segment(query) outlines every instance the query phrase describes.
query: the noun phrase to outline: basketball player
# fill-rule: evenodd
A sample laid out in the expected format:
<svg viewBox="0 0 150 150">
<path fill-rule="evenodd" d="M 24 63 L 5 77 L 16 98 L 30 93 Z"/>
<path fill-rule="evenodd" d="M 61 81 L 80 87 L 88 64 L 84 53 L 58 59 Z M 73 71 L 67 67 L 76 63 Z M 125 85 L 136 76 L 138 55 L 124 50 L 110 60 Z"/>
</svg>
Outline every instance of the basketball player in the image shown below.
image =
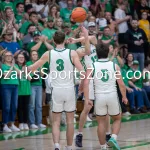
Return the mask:
<svg viewBox="0 0 150 150">
<path fill-rule="evenodd" d="M 40 60 L 39 60 L 34 64 L 27 69 L 32 71 L 39 67 L 40 67 L 47 62 L 49 62 L 50 66 L 50 70 L 52 81 L 51 80 L 52 92 L 52 117 L 53 115 L 52 122 L 53 120 L 52 127 L 52 132 L 55 149 L 56 150 L 60 150 L 59 139 L 60 141 L 60 127 L 61 115 L 64 110 L 66 112 L 67 124 L 66 139 L 67 137 L 67 145 L 66 150 L 72 150 L 72 146 L 74 133 L 74 112 L 76 109 L 75 91 L 74 86 L 74 74 L 69 72 L 74 72 L 74 66 L 79 70 L 80 74 L 84 74 L 85 72 L 80 61 L 78 56 L 76 52 L 72 50 L 68 49 L 65 48 L 65 35 L 64 33 L 60 31 L 56 31 L 55 35 L 54 33 L 53 39 L 57 47 L 53 50 L 49 51 L 44 54 L 43 55 Z M 81 27 L 81 29 L 84 34 L 85 39 L 88 44 L 88 34 L 87 30 L 83 27 Z M 60 78 L 60 72 L 62 75 L 64 71 L 65 72 L 66 76 L 65 80 L 63 75 L 63 79 Z M 56 77 L 57 74 L 57 79 Z"/>
<path fill-rule="evenodd" d="M 120 150 L 120 148 L 117 142 L 117 136 L 120 130 L 121 120 L 121 112 L 120 105 L 118 99 L 116 84 L 116 80 L 117 80 L 122 96 L 122 100 L 126 105 L 128 101 L 126 97 L 126 89 L 124 83 L 120 74 L 120 69 L 117 65 L 110 61 L 109 60 L 108 56 L 109 50 L 108 46 L 100 44 L 99 43 L 96 47 L 97 57 L 98 55 L 98 61 L 94 63 L 93 62 L 93 67 L 87 69 L 86 78 L 84 81 L 84 88 L 85 104 L 88 108 L 88 106 L 91 102 L 89 96 L 89 86 L 91 77 L 92 77 L 95 91 L 95 109 L 97 117 L 98 124 L 98 128 L 97 132 L 100 144 L 101 144 L 101 150 L 106 150 L 105 132 L 106 130 L 105 126 L 106 124 L 106 115 L 109 114 L 112 118 L 114 121 L 112 127 L 112 135 L 109 141 L 108 140 L 108 145 L 109 145 L 115 149 Z"/>
</svg>

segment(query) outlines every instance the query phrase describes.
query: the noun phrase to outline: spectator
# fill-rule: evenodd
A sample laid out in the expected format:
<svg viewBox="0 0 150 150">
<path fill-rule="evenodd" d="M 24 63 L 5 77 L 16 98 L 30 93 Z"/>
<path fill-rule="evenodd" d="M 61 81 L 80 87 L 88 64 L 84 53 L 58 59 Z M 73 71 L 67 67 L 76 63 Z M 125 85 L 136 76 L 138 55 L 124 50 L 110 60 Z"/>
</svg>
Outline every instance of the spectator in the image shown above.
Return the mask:
<svg viewBox="0 0 150 150">
<path fill-rule="evenodd" d="M 66 8 L 67 8 L 67 0 L 60 0 L 58 3 L 61 9 Z"/>
<path fill-rule="evenodd" d="M 116 20 L 116 22 L 118 25 L 118 29 L 119 33 L 125 33 L 128 29 L 127 21 L 130 20 L 131 17 L 130 16 L 126 16 L 125 12 L 126 6 L 125 8 L 125 4 L 123 1 L 120 5 L 119 3 L 119 8 L 116 10 L 114 15 Z"/>
<path fill-rule="evenodd" d="M 67 8 L 62 8 L 60 11 L 60 16 L 64 21 L 65 22 L 70 22 L 70 16 L 73 9 L 73 1 L 71 0 L 67 0 Z"/>
<path fill-rule="evenodd" d="M 144 87 L 143 87 L 145 90 L 148 96 L 148 97 L 150 101 L 150 78 L 149 74 L 150 70 L 150 60 L 146 60 L 148 61 L 145 61 L 145 67 L 143 71 L 144 81 L 143 79 L 144 84 L 143 82 Z"/>
<path fill-rule="evenodd" d="M 54 27 L 54 18 L 50 17 L 49 16 L 47 23 L 47 28 L 46 28 L 42 31 L 42 35 L 46 36 L 48 39 L 48 40 L 52 40 L 53 36 L 56 31 L 56 29 Z"/>
<path fill-rule="evenodd" d="M 31 85 L 31 95 L 29 105 L 29 124 L 31 129 L 46 128 L 46 126 L 42 124 L 42 86 L 41 73 L 41 69 L 40 67 L 37 71 L 36 69 L 36 73 L 35 72 L 32 74 Z M 35 51 L 31 51 L 31 61 L 27 62 L 27 66 L 29 66 L 35 63 L 38 59 L 38 55 L 37 51 L 33 50 Z M 35 74 L 38 74 L 38 80 L 36 77 L 37 77 Z"/>
<path fill-rule="evenodd" d="M 55 20 L 60 17 L 58 14 L 59 10 L 58 6 L 55 4 L 54 4 L 50 6 L 49 12 L 49 16 L 54 18 L 54 20 Z"/>
<path fill-rule="evenodd" d="M 144 12 L 147 12 L 148 16 L 150 15 L 150 9 L 147 5 L 147 1 L 145 0 L 141 0 L 140 3 L 139 7 L 136 9 L 136 12 L 138 16 L 139 21 L 142 17 L 142 13 Z M 150 21 L 150 18 L 147 19 Z"/>
<path fill-rule="evenodd" d="M 149 100 L 146 92 L 143 88 L 143 79 L 142 72 L 138 69 L 139 67 L 139 62 L 136 60 L 134 60 L 130 70 L 128 72 L 129 83 L 130 87 L 131 87 L 135 90 L 141 92 L 143 97 L 143 100 L 147 109 L 147 111 L 150 111 L 150 102 Z M 142 112 L 143 112 L 143 108 L 140 108 L 139 111 Z M 145 114 L 145 111 L 144 112 Z"/>
<path fill-rule="evenodd" d="M 13 40 L 13 34 L 12 30 L 8 29 L 3 33 L 3 40 L 4 41 L 0 42 L 0 46 L 4 47 L 3 48 L 8 50 L 12 52 L 13 54 L 20 49 L 20 47 L 18 43 L 16 42 L 11 41 Z"/>
<path fill-rule="evenodd" d="M 23 72 L 19 78 L 18 95 L 18 113 L 19 129 L 22 130 L 29 130 L 28 123 L 27 125 L 28 121 L 28 116 L 29 104 L 31 92 L 31 87 L 30 82 L 31 78 L 30 77 L 26 77 L 25 72 L 26 74 L 26 63 L 25 56 L 21 53 L 19 53 L 16 58 L 16 63 L 18 64 L 19 70 Z"/>
<path fill-rule="evenodd" d="M 15 13 L 16 23 L 20 26 L 23 24 L 24 20 L 24 13 L 25 15 L 24 10 L 24 4 L 22 3 L 18 3 L 16 6 L 16 8 L 17 12 Z"/>
<path fill-rule="evenodd" d="M 48 8 L 49 0 L 48 0 L 47 4 L 45 0 L 37 0 L 37 4 L 32 5 L 35 7 L 36 12 L 41 14 L 42 17 L 47 17 L 49 12 L 49 6 Z"/>
<path fill-rule="evenodd" d="M 126 37 L 125 39 L 128 45 L 128 52 L 129 52 L 133 53 L 134 59 L 134 60 L 138 60 L 139 62 L 141 72 L 144 68 L 144 58 L 145 60 L 144 51 L 144 44 L 147 43 L 147 38 L 145 33 L 142 29 L 138 28 L 138 21 L 136 20 L 132 20 L 131 25 L 133 27 L 126 32 Z"/>
<path fill-rule="evenodd" d="M 111 35 L 111 31 L 109 27 L 108 26 L 104 28 L 103 34 L 101 38 L 101 42 L 104 44 L 109 44 L 114 45 L 115 43 L 114 37 L 112 36 Z"/>
<path fill-rule="evenodd" d="M 126 57 L 125 65 L 122 67 L 127 71 L 130 69 L 134 59 L 133 58 L 133 54 L 132 53 L 128 53 Z"/>
<path fill-rule="evenodd" d="M 8 7 L 12 9 L 14 12 L 14 6 L 12 2 L 9 1 L 11 0 L 3 0 L 5 1 L 1 2 L 1 4 L 0 8 L 1 12 L 6 11 L 4 10 Z"/>
<path fill-rule="evenodd" d="M 145 43 L 144 48 L 145 58 L 146 60 L 149 56 L 150 58 L 149 53 L 150 49 L 149 51 L 150 46 L 149 48 L 150 36 L 150 24 L 148 20 L 147 21 L 148 16 L 147 12 L 143 12 L 142 14 L 142 18 L 143 19 L 139 20 L 139 28 L 143 29 L 143 30 L 145 33 L 147 37 L 148 41 L 149 42 Z"/>
<path fill-rule="evenodd" d="M 38 53 L 39 58 L 40 57 L 48 50 L 54 49 L 53 48 L 47 41 L 47 37 L 40 35 L 42 34 L 38 31 L 35 31 L 33 35 L 34 39 L 33 37 L 33 42 L 29 43 L 27 47 L 29 53 L 34 50 L 35 51 L 39 52 Z"/>
<path fill-rule="evenodd" d="M 3 128 L 3 132 L 17 132 L 21 130 L 19 129 L 14 125 L 16 114 L 18 103 L 18 86 L 19 84 L 17 76 L 18 76 L 20 72 L 19 73 L 18 67 L 14 62 L 12 53 L 6 50 L 2 57 L 2 71 L 3 75 L 1 79 L 1 83 L 2 101 L 2 118 L 4 126 Z M 10 121 L 11 125 L 9 129 L 7 125 Z M 9 71 L 9 73 L 6 73 L 6 71 Z"/>
<path fill-rule="evenodd" d="M 62 18 L 59 18 L 55 20 L 55 28 L 58 30 L 62 31 L 62 28 L 63 22 Z"/>
<path fill-rule="evenodd" d="M 24 22 L 22 26 L 21 27 L 19 32 L 21 33 L 21 37 L 23 38 L 23 36 L 27 34 L 27 29 L 30 24 L 35 24 L 35 25 L 39 31 L 42 31 L 43 30 L 43 26 L 38 22 L 38 16 L 36 12 L 31 12 L 29 16 L 29 21 Z"/>
<path fill-rule="evenodd" d="M 28 34 L 24 36 L 22 40 L 23 44 L 23 49 L 27 50 L 27 45 L 32 42 L 33 42 L 33 34 L 36 30 L 36 28 L 34 24 L 30 24 L 28 27 Z"/>
<path fill-rule="evenodd" d="M 97 34 L 96 30 L 96 26 L 95 22 L 89 22 L 88 25 L 89 35 L 93 35 L 98 36 L 95 34 Z"/>
</svg>

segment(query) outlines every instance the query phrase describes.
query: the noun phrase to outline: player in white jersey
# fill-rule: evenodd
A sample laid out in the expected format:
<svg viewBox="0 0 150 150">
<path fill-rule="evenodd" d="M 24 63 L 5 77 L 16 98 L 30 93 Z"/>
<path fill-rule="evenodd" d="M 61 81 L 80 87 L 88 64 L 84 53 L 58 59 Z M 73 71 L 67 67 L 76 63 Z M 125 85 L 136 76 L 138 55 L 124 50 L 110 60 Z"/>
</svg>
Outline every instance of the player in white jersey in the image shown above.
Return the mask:
<svg viewBox="0 0 150 150">
<path fill-rule="evenodd" d="M 73 43 L 77 42 L 81 42 L 82 46 L 76 50 L 83 66 L 86 71 L 86 68 L 90 66 L 96 61 L 97 61 L 96 49 L 95 45 L 97 44 L 97 39 L 93 36 L 89 36 L 89 43 L 86 43 L 86 48 L 85 45 L 85 41 L 83 35 L 82 31 L 80 34 L 80 38 L 78 39 L 74 39 L 72 38 Z M 82 133 L 84 125 L 88 117 L 88 115 L 90 111 L 93 106 L 93 100 L 95 99 L 94 94 L 93 81 L 91 80 L 89 87 L 89 97 L 91 101 L 90 105 L 87 105 L 89 106 L 84 105 L 84 108 L 80 116 L 79 125 L 78 134 L 77 132 L 76 139 L 76 146 L 78 147 L 82 147 L 82 141 L 83 135 Z"/>
<path fill-rule="evenodd" d="M 55 147 L 55 150 L 59 150 L 60 148 L 59 142 L 60 138 L 60 128 L 61 114 L 64 110 L 66 112 L 67 120 L 67 129 L 66 133 L 67 139 L 67 145 L 66 150 L 72 150 L 73 137 L 74 133 L 74 112 L 76 109 L 76 103 L 75 96 L 74 83 L 73 76 L 74 66 L 78 69 L 80 73 L 84 74 L 84 70 L 77 54 L 75 51 L 69 49 L 65 49 L 64 44 L 65 46 L 65 35 L 64 33 L 60 31 L 56 31 L 53 37 L 56 47 L 55 49 L 45 53 L 37 62 L 28 68 L 30 70 L 34 70 L 40 66 L 41 66 L 46 63 L 44 62 L 50 62 L 50 66 L 51 80 L 52 78 L 51 85 L 53 89 L 52 92 L 52 118 L 53 116 L 52 121 L 53 121 L 52 126 L 52 131 L 53 139 Z M 84 34 L 86 40 L 88 41 L 88 34 L 87 30 L 83 27 L 81 27 L 82 31 Z"/>
<path fill-rule="evenodd" d="M 110 61 L 109 60 L 108 56 L 109 50 L 108 46 L 100 44 L 99 43 L 96 47 L 97 57 L 98 55 L 98 61 L 94 63 L 93 64 L 93 68 L 89 68 L 87 69 L 86 78 L 84 81 L 84 87 L 85 105 L 90 105 L 88 104 L 92 102 L 89 99 L 89 85 L 91 77 L 93 77 L 92 79 L 94 83 L 95 95 L 95 109 L 97 117 L 98 124 L 98 128 L 97 133 L 98 133 L 99 141 L 101 146 L 101 150 L 106 150 L 105 131 L 106 133 L 106 118 L 107 114 L 111 116 L 112 117 L 114 121 L 112 127 L 112 135 L 108 143 L 110 146 L 118 150 L 120 150 L 120 148 L 117 142 L 117 136 L 120 130 L 121 120 L 121 113 L 120 104 L 118 100 L 117 90 L 116 85 L 116 80 L 117 80 L 122 96 L 122 100 L 126 105 L 128 101 L 126 97 L 126 88 L 120 74 L 120 69 L 117 65 Z"/>
</svg>

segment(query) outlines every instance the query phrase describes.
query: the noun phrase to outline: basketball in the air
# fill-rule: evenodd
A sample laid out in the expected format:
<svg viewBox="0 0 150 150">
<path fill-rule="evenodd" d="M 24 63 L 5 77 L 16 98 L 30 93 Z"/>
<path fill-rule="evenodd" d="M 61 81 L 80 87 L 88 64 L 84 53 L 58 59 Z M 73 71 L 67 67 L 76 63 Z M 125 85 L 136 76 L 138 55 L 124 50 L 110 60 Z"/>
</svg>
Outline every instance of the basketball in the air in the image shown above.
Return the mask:
<svg viewBox="0 0 150 150">
<path fill-rule="evenodd" d="M 85 9 L 81 7 L 78 7 L 76 8 L 72 11 L 71 18 L 74 22 L 80 23 L 85 21 L 87 16 L 86 10 Z"/>
</svg>

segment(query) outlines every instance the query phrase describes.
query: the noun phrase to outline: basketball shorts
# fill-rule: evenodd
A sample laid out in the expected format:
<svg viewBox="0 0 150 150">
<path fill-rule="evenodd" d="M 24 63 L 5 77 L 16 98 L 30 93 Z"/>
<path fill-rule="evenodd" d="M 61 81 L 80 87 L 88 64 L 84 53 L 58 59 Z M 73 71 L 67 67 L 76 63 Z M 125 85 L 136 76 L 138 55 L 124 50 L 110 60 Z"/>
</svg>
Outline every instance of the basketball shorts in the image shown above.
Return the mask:
<svg viewBox="0 0 150 150">
<path fill-rule="evenodd" d="M 89 99 L 91 100 L 95 100 L 94 91 L 94 89 L 93 80 L 90 80 L 89 87 Z M 85 98 L 82 99 L 85 100 Z"/>
<path fill-rule="evenodd" d="M 71 88 L 53 88 L 52 91 L 52 101 L 51 108 L 52 112 L 59 113 L 64 111 L 67 112 L 72 112 L 76 110 L 76 104 L 75 89 L 74 87 L 69 87 Z"/>
<path fill-rule="evenodd" d="M 96 97 L 95 104 L 95 111 L 97 116 L 104 116 L 108 114 L 108 115 L 113 116 L 119 115 L 121 113 L 121 109 L 119 101 L 117 92 L 113 92 L 111 93 L 99 94 L 95 94 L 95 99 Z"/>
</svg>

